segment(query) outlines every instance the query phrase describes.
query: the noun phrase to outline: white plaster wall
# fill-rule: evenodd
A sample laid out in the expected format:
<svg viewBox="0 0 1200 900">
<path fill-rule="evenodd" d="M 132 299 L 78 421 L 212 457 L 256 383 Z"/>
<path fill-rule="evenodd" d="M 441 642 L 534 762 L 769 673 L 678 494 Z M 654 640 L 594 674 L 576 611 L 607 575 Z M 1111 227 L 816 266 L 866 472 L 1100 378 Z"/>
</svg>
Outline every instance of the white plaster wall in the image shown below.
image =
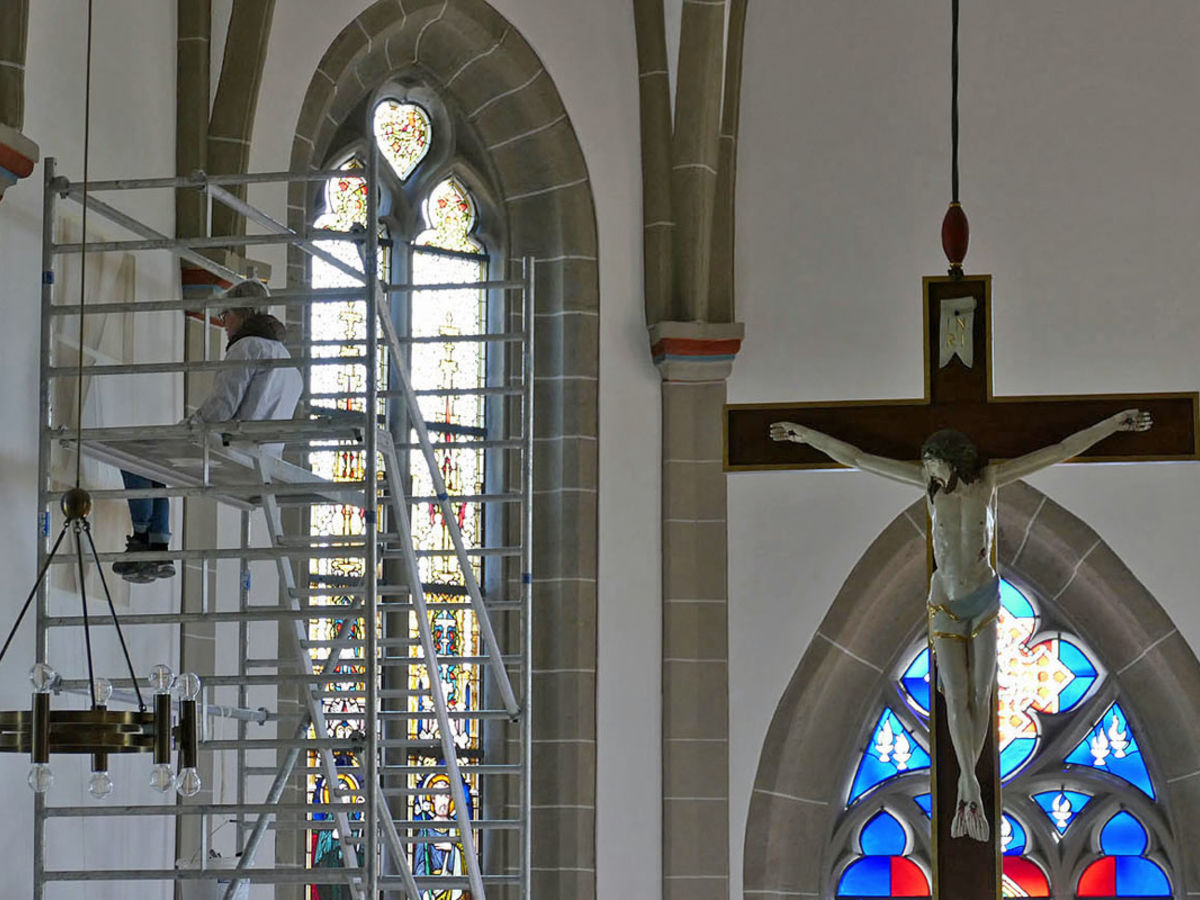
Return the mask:
<svg viewBox="0 0 1200 900">
<path fill-rule="evenodd" d="M 10 587 L 0 599 L 0 619 L 6 632 L 35 577 L 38 382 L 42 195 L 40 169 L 6 193 L 0 211 L 0 270 L 3 274 L 4 329 L 0 334 L 0 420 L 6 424 L 0 431 L 0 505 L 8 512 L 0 526 L 0 559 Z M 94 28 L 90 176 L 95 179 L 171 173 L 174 166 L 174 5 L 113 0 L 97 5 Z M 57 156 L 61 173 L 78 180 L 82 173 L 85 37 L 85 5 L 67 0 L 37 0 L 30 8 L 24 133 L 40 145 L 43 157 Z M 75 869 L 106 863 L 119 866 L 171 865 L 174 842 L 154 819 L 123 822 L 121 841 L 98 819 L 86 830 L 73 823 L 54 823 L 50 835 L 59 849 L 53 867 Z M 5 754 L 0 760 L 0 799 L 7 813 L 0 822 L 0 842 L 13 850 L 0 896 L 29 896 L 32 882 L 32 798 L 25 784 L 28 758 Z M 177 378 L 162 377 L 120 390 L 104 389 L 106 413 L 125 421 L 174 421 L 181 398 Z M 0 668 L 0 705 L 13 709 L 28 705 L 27 669 L 34 656 L 31 618 Z M 167 254 L 144 254 L 137 259 L 137 297 L 148 299 L 176 296 L 179 276 Z M 152 802 L 145 759 L 114 759 L 111 768 L 117 787 L 116 802 Z M 127 635 L 135 665 L 143 672 L 160 659 L 177 657 L 171 634 L 138 628 Z M 86 803 L 87 763 L 80 760 L 55 759 L 54 803 Z M 127 194 L 121 206 L 164 232 L 173 229 L 173 200 L 169 195 Z M 177 319 L 157 316 L 138 324 L 137 340 L 147 353 L 167 357 L 177 346 Z M 51 637 L 49 661 L 71 678 L 85 674 L 81 641 L 63 632 Z M 98 671 L 119 676 L 123 665 L 109 626 L 101 624 L 95 631 Z M 127 885 L 79 884 L 58 888 L 55 897 L 119 898 L 127 895 Z M 130 608 L 144 612 L 165 608 L 175 601 L 167 587 L 134 588 Z M 127 236 L 93 216 L 88 219 L 92 238 Z M 55 706 L 82 708 L 85 698 L 60 697 Z M 100 544 L 121 536 L 97 535 Z M 149 888 L 138 896 L 161 896 Z"/>
<path fill-rule="evenodd" d="M 1000 4 L 965 0 L 962 13 L 962 199 L 973 229 L 967 270 L 994 274 L 995 389 L 998 394 L 1195 390 L 1200 384 L 1194 349 L 1200 326 L 1194 279 L 1200 230 L 1200 108 L 1194 90 L 1200 70 L 1194 51 L 1200 8 L 1186 0 L 1138 6 L 1114 0 L 1067 0 L 1050 6 L 1025 0 Z M 921 390 L 920 277 L 944 271 L 938 228 L 949 198 L 949 15 L 945 4 L 877 4 L 868 0 L 755 0 L 749 13 L 738 182 L 738 313 L 747 335 L 730 383 L 731 403 L 918 396 Z M 848 571 L 878 532 L 914 498 L 908 490 L 855 473 L 741 473 L 730 477 L 732 896 L 739 896 L 745 818 L 762 740 L 781 693 Z M 1194 599 L 1200 564 L 1194 549 L 1200 494 L 1200 467 L 1162 464 L 1153 466 L 1067 466 L 1035 477 L 1032 483 L 1092 525 L 1155 595 L 1194 647 L 1200 647 L 1200 609 Z"/>
</svg>

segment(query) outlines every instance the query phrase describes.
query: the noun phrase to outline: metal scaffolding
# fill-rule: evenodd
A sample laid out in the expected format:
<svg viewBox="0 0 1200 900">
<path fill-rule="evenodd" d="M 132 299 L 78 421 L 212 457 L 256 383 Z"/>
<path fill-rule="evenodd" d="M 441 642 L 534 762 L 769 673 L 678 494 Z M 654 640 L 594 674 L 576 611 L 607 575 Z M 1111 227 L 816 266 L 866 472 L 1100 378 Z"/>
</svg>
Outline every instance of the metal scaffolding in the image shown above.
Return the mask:
<svg viewBox="0 0 1200 900">
<path fill-rule="evenodd" d="M 345 885 L 355 898 L 451 896 L 529 898 L 531 547 L 532 524 L 533 332 L 532 261 L 509 267 L 514 277 L 432 284 L 380 280 L 378 231 L 293 231 L 232 193 L 235 186 L 322 182 L 345 171 L 133 179 L 80 184 L 58 175 L 52 157 L 45 161 L 38 498 L 47 535 L 60 497 L 51 472 L 56 454 L 75 453 L 146 476 L 163 487 L 89 490 L 98 501 L 169 497 L 184 503 L 226 507 L 218 541 L 201 542 L 186 528 L 177 550 L 98 554 L 101 563 L 172 560 L 200 577 L 185 580 L 177 611 L 140 610 L 135 598 L 121 621 L 126 628 L 212 627 L 216 642 L 212 671 L 201 671 L 208 720 L 221 715 L 235 724 L 236 738 L 219 738 L 203 727 L 199 749 L 208 771 L 236 771 L 235 801 L 167 799 L 161 803 L 55 805 L 52 795 L 35 799 L 34 897 L 41 900 L 54 882 L 226 880 L 225 898 L 243 897 L 244 885 Z M 293 420 L 76 427 L 55 408 L 56 386 L 112 376 L 186 377 L 235 365 L 212 358 L 209 314 L 230 303 L 220 296 L 122 301 L 100 296 L 82 307 L 55 294 L 55 262 L 69 255 L 167 252 L 230 283 L 243 275 L 205 252 L 269 245 L 293 246 L 354 280 L 354 287 L 319 288 L 297 283 L 265 302 L 286 312 L 291 359 L 264 363 L 298 367 L 306 376 L 306 392 Z M 203 333 L 203 358 L 114 362 L 55 358 L 55 339 L 65 324 L 90 316 L 187 312 Z M 177 855 L 197 858 L 197 867 L 72 870 L 59 866 L 45 832 L 51 820 L 76 819 L 94 828 L 124 817 L 158 817 L 177 824 Z M 195 190 L 245 217 L 253 234 L 171 239 L 118 208 L 125 192 Z M 494 313 L 478 334 L 409 335 L 399 305 L 477 290 Z M 412 346 L 472 344 L 487 361 L 484 385 L 446 389 L 413 384 L 407 364 Z M 86 243 L 55 242 L 63 201 L 79 202 L 134 238 Z M 315 339 L 308 331 L 310 312 L 322 303 L 363 303 L 366 340 Z M 476 395 L 489 412 L 481 430 L 430 417 L 422 398 Z M 36 659 L 45 661 L 50 634 L 82 629 L 84 617 L 66 613 L 43 586 L 38 603 Z M 480 484 L 459 492 L 442 477 L 448 453 L 477 451 L 487 474 Z M 353 389 L 313 392 L 307 375 L 329 365 L 360 365 L 366 381 Z M 333 505 L 361 514 L 361 530 L 339 536 L 311 534 L 313 512 Z M 449 612 L 469 615 L 479 639 L 475 652 L 449 652 L 440 626 Z M 355 454 L 363 469 L 347 481 L 313 474 L 308 457 L 324 452 Z M 447 672 L 476 672 L 482 701 L 470 709 L 447 688 Z M 413 516 L 438 517 L 449 544 L 432 548 L 415 541 Z M 365 171 L 368 223 L 379 220 L 378 152 L 370 151 Z M 214 831 L 233 822 L 235 860 L 209 861 Z M 251 567 L 273 564 L 279 589 L 268 596 L 253 587 Z M 299 866 L 323 833 L 337 843 L 319 868 Z M 484 525 L 482 542 L 465 541 L 461 522 L 467 505 Z M 357 576 L 316 575 L 321 560 L 352 561 Z M 357 267 L 327 249 L 336 241 L 352 241 L 363 263 Z M 453 586 L 429 584 L 429 560 L 454 572 Z M 84 675 L 66 671 L 59 690 L 88 690 Z M 113 678 L 115 704 L 133 687 L 129 679 Z M 429 847 L 454 863 L 429 871 Z M 413 495 L 417 465 L 433 489 Z M 213 588 L 236 570 L 236 591 Z M 325 785 L 321 798 L 311 795 L 314 778 Z M 65 552 L 53 564 L 77 565 Z M 348 719 L 363 726 L 347 734 Z"/>
</svg>

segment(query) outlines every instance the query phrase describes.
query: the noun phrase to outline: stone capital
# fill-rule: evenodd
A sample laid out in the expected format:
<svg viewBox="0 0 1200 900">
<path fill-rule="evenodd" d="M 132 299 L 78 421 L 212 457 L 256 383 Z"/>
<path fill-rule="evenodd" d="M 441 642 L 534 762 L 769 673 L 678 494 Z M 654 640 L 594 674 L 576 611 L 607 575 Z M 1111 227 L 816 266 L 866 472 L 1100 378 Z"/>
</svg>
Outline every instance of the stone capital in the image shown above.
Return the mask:
<svg viewBox="0 0 1200 900">
<path fill-rule="evenodd" d="M 6 189 L 14 185 L 21 179 L 29 176 L 40 157 L 40 152 L 37 144 L 10 126 L 0 123 L 0 200 Z"/>
<path fill-rule="evenodd" d="M 184 298 L 202 301 L 217 296 L 233 285 L 231 282 L 208 270 L 189 262 L 183 261 L 180 266 L 181 287 Z M 248 259 L 230 250 L 215 249 L 206 251 L 205 255 L 229 269 L 238 272 L 243 272 L 247 278 L 256 278 L 265 282 L 269 281 L 272 270 L 271 264 L 261 261 Z M 199 312 L 188 311 L 189 317 L 199 319 L 203 318 Z M 220 325 L 216 319 L 210 317 L 210 324 Z"/>
<path fill-rule="evenodd" d="M 649 327 L 649 338 L 653 360 L 664 380 L 688 382 L 722 380 L 730 374 L 733 360 L 740 348 L 744 332 L 743 323 L 716 323 L 663 321 Z"/>
</svg>

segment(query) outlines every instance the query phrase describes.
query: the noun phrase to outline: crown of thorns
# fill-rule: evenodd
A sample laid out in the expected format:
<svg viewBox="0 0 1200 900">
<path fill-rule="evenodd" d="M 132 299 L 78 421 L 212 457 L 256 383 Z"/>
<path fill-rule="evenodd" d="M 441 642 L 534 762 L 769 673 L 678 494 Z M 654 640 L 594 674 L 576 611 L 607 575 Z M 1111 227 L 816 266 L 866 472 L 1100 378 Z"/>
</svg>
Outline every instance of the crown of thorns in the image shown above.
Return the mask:
<svg viewBox="0 0 1200 900">
<path fill-rule="evenodd" d="M 963 480 L 970 481 L 977 477 L 982 467 L 982 462 L 977 447 L 964 435 L 955 429 L 942 429 L 929 436 L 921 445 L 921 458 L 941 460 L 949 464 L 954 472 Z"/>
</svg>

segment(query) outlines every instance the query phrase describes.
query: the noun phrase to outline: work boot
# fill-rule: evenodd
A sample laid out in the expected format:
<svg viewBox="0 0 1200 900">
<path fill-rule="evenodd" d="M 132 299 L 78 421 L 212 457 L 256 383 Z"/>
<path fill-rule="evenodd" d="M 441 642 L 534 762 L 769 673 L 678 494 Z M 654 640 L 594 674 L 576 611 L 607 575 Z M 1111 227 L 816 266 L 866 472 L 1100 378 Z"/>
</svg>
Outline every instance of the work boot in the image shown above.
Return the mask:
<svg viewBox="0 0 1200 900">
<path fill-rule="evenodd" d="M 132 583 L 148 583 L 154 580 L 156 576 L 153 571 L 159 564 L 151 562 L 119 560 L 113 564 L 113 572 L 125 580 Z M 126 553 L 136 553 L 149 551 L 151 547 L 146 533 L 136 533 L 126 538 Z"/>
<path fill-rule="evenodd" d="M 160 561 L 145 562 L 141 564 L 152 579 L 170 578 L 177 574 L 172 560 L 162 560 Z M 164 542 L 150 542 L 147 548 L 152 551 L 168 551 L 168 544 Z"/>
</svg>

